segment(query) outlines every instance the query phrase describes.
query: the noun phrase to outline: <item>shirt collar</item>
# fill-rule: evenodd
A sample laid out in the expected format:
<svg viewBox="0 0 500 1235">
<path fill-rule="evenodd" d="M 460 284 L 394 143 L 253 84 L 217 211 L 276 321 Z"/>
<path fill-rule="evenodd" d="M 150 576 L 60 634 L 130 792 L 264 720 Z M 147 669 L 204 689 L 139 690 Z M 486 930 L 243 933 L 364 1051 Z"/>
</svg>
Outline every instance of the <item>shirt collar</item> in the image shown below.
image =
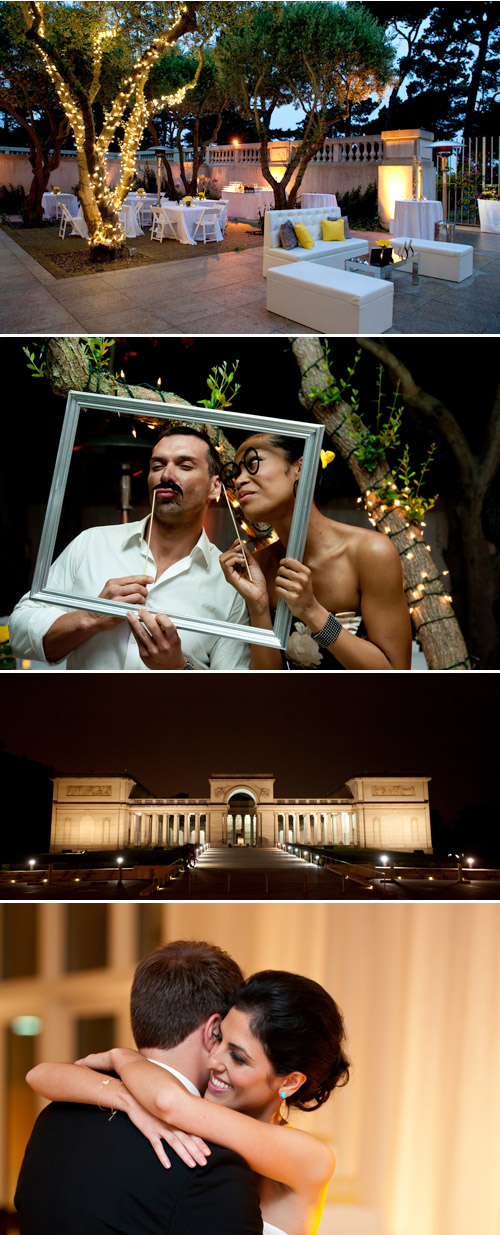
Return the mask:
<svg viewBox="0 0 500 1235">
<path fill-rule="evenodd" d="M 149 520 L 149 514 L 144 520 L 125 525 L 122 546 L 124 548 L 133 543 L 137 543 L 141 545 L 142 541 L 146 540 Z M 201 556 L 208 570 L 210 563 L 210 554 L 211 544 L 204 529 L 203 528 L 198 541 L 193 548 L 189 556 Z"/>
<path fill-rule="evenodd" d="M 154 1063 L 163 1068 L 176 1077 L 189 1092 L 195 1096 L 201 1097 L 200 1091 L 197 1088 L 188 1078 L 174 1068 L 158 1060 L 151 1059 L 148 1061 Z"/>
</svg>

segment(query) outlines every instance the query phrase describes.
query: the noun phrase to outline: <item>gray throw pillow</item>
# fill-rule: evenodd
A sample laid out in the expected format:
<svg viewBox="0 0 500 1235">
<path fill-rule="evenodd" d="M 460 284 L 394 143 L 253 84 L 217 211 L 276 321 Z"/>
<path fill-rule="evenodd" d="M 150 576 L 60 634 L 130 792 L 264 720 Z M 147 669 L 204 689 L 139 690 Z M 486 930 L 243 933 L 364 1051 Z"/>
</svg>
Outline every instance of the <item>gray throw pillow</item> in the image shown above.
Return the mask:
<svg viewBox="0 0 500 1235">
<path fill-rule="evenodd" d="M 348 220 L 347 216 L 341 216 L 344 223 L 344 239 L 350 239 L 351 235 L 349 229 Z M 335 221 L 334 216 L 325 216 L 331 221 Z"/>
<path fill-rule="evenodd" d="M 280 239 L 281 247 L 287 250 L 297 247 L 298 243 L 297 237 L 291 220 L 288 220 L 280 226 Z"/>
</svg>

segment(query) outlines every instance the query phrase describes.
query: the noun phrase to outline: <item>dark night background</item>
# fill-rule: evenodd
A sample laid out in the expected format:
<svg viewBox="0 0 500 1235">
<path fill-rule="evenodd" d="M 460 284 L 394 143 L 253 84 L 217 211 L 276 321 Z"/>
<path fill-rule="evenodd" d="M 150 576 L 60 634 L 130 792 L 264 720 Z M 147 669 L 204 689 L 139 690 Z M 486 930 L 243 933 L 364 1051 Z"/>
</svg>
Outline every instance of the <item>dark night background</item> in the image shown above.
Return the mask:
<svg viewBox="0 0 500 1235">
<path fill-rule="evenodd" d="M 277 797 L 328 795 L 354 774 L 431 775 L 430 795 L 435 849 L 445 853 L 452 844 L 467 844 L 471 853 L 498 857 L 499 814 L 497 681 L 494 674 L 350 674 L 325 677 L 313 674 L 176 675 L 124 674 L 41 674 L 3 674 L 0 683 L 0 737 L 5 749 L 0 753 L 3 861 L 11 853 L 46 848 L 50 826 L 50 809 L 43 799 L 40 779 L 31 787 L 29 766 L 11 755 L 33 759 L 61 774 L 106 774 L 127 772 L 158 797 L 184 792 L 204 798 L 208 792 L 208 776 L 214 772 L 275 773 Z"/>
</svg>

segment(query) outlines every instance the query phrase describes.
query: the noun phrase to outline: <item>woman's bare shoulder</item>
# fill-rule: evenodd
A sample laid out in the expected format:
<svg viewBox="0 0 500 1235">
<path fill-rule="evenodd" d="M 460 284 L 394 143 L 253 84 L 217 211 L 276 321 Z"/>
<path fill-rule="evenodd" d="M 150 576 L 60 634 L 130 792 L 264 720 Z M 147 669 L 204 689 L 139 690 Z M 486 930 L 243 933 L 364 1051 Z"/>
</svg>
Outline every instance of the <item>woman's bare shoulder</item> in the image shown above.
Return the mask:
<svg viewBox="0 0 500 1235">
<path fill-rule="evenodd" d="M 356 555 L 359 561 L 367 564 L 372 563 L 387 564 L 399 561 L 399 555 L 389 536 L 383 534 L 377 531 L 370 530 L 353 525 L 337 524 L 335 526 L 348 549 Z"/>
</svg>

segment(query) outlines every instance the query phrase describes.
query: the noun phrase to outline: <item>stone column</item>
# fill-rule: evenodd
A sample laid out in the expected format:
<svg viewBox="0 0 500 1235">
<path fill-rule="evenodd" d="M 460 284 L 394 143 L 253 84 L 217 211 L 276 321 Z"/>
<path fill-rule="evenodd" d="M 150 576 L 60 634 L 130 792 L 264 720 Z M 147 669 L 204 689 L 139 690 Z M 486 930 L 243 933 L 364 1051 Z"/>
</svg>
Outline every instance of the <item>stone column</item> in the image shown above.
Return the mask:
<svg viewBox="0 0 500 1235">
<path fill-rule="evenodd" d="M 384 160 L 378 167 L 378 195 L 379 213 L 387 226 L 394 217 L 394 201 L 413 197 L 413 164 L 416 159 L 422 167 L 422 196 L 434 200 L 436 192 L 436 170 L 433 163 L 431 144 L 435 137 L 432 133 L 419 129 L 385 131 L 381 134 L 384 144 Z"/>
</svg>

